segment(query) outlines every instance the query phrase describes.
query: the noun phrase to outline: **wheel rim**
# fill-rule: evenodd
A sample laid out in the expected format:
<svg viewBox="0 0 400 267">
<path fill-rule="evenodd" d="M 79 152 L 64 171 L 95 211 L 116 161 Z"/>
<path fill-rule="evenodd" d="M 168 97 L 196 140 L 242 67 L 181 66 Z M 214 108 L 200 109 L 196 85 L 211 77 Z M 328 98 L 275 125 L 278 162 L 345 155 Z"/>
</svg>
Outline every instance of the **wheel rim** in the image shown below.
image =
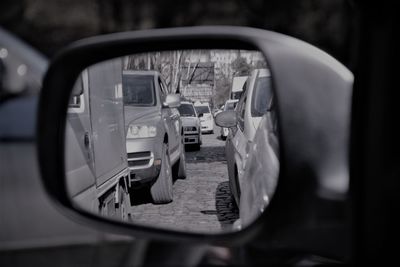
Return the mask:
<svg viewBox="0 0 400 267">
<path fill-rule="evenodd" d="M 126 205 L 126 199 L 123 194 L 122 196 L 120 205 L 121 213 L 121 218 L 123 221 L 127 221 L 128 217 Z"/>
</svg>

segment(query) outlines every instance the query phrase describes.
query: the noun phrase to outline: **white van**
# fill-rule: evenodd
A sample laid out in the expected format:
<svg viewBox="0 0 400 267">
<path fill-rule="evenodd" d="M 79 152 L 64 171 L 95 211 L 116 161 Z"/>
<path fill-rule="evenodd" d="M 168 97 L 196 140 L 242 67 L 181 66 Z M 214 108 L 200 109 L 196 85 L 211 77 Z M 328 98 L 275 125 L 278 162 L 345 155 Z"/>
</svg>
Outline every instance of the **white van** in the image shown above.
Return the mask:
<svg viewBox="0 0 400 267">
<path fill-rule="evenodd" d="M 69 193 L 80 207 L 93 212 L 97 212 L 105 216 L 128 220 L 128 209 L 130 205 L 130 199 L 128 194 L 127 181 L 129 173 L 125 141 L 124 114 L 122 87 L 122 60 L 110 60 L 94 65 L 83 71 L 76 83 L 70 100 L 67 117 L 65 149 L 66 149 L 66 157 L 65 164 L 67 172 L 67 180 Z"/>
</svg>

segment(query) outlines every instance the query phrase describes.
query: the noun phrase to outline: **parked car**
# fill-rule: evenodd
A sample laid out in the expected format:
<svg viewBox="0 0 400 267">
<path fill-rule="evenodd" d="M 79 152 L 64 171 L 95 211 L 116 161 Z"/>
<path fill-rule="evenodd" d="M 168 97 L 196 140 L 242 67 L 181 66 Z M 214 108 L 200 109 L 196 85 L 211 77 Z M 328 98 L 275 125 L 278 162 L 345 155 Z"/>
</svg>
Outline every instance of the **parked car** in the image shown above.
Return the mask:
<svg viewBox="0 0 400 267">
<path fill-rule="evenodd" d="M 263 116 L 259 126 L 255 134 L 253 141 L 248 142 L 245 150 L 248 155 L 244 169 L 244 176 L 246 181 L 241 184 L 241 194 L 239 211 L 240 217 L 238 225 L 240 229 L 249 225 L 260 216 L 268 205 L 275 191 L 278 181 L 280 167 L 279 156 L 279 151 L 278 130 L 276 109 L 272 98 L 270 102 L 267 113 Z"/>
<path fill-rule="evenodd" d="M 93 212 L 97 212 L 105 216 L 128 220 L 128 208 L 130 201 L 128 194 L 127 182 L 129 174 L 126 149 L 122 90 L 121 86 L 122 78 L 122 60 L 115 59 L 94 65 L 83 71 L 76 83 L 69 102 L 66 129 L 66 140 L 65 144 L 66 154 L 65 166 L 69 193 L 81 207 Z"/>
<path fill-rule="evenodd" d="M 194 106 L 198 115 L 200 119 L 201 127 L 201 132 L 204 133 L 211 133 L 211 135 L 214 131 L 214 119 L 212 115 L 210 107 L 208 103 L 199 103 L 195 102 Z"/>
<path fill-rule="evenodd" d="M 202 137 L 200 120 L 194 107 L 193 103 L 185 101 L 183 101 L 178 109 L 180 113 L 183 131 L 183 139 L 185 145 L 194 145 L 199 150 L 202 143 Z"/>
<path fill-rule="evenodd" d="M 233 111 L 236 107 L 237 104 L 239 100 L 237 99 L 230 99 L 226 101 L 223 107 L 223 111 L 222 109 L 220 112 L 225 111 Z M 222 140 L 226 140 L 226 136 L 227 137 L 229 132 L 229 128 L 223 127 L 221 127 L 220 130 L 220 136 Z M 219 112 L 218 112 L 216 115 L 219 113 Z"/>
<path fill-rule="evenodd" d="M 177 109 L 180 104 L 180 96 L 176 94 L 168 94 L 165 84 L 158 72 L 154 71 L 137 71 L 125 70 L 123 73 L 123 90 L 125 109 L 124 107 L 126 135 L 126 147 L 128 158 L 128 163 L 130 170 L 130 177 L 129 182 L 131 187 L 140 187 L 144 184 L 151 184 L 150 192 L 154 203 L 167 203 L 173 201 L 173 176 L 182 178 L 186 177 L 186 170 L 185 153 L 182 138 L 182 127 L 179 113 Z"/>
<path fill-rule="evenodd" d="M 246 158 L 246 152 L 245 150 L 247 143 L 252 141 L 262 117 L 267 111 L 269 101 L 272 99 L 272 94 L 270 77 L 270 73 L 268 69 L 257 69 L 252 71 L 250 76 L 247 82 L 247 86 L 244 90 L 235 110 L 237 122 L 236 127 L 233 128 L 228 135 L 226 141 L 225 150 L 227 161 L 230 188 L 236 203 L 239 207 L 240 199 L 240 191 Z"/>
</svg>

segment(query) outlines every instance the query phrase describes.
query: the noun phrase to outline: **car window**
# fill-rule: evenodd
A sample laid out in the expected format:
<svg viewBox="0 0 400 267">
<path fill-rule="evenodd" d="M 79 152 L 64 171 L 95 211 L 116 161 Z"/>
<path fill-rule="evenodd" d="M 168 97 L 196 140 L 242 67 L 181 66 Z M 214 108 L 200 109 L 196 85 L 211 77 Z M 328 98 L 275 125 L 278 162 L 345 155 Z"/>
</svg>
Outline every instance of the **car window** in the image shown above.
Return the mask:
<svg viewBox="0 0 400 267">
<path fill-rule="evenodd" d="M 247 95 L 245 94 L 244 94 L 239 101 L 237 109 L 237 113 L 238 123 L 239 128 L 243 131 L 244 129 L 244 124 L 245 108 L 247 99 Z"/>
<path fill-rule="evenodd" d="M 198 114 L 203 113 L 203 114 L 206 113 L 211 113 L 209 107 L 207 106 L 195 106 L 196 111 Z"/>
<path fill-rule="evenodd" d="M 83 88 L 83 84 L 82 77 L 79 77 L 74 87 L 73 92 L 69 100 L 68 108 L 80 108 L 82 104 Z M 75 95 L 74 92 L 77 92 Z"/>
<path fill-rule="evenodd" d="M 123 88 L 124 104 L 130 106 L 151 106 L 155 105 L 155 97 L 154 81 L 153 76 L 147 75 L 136 75 L 124 74 L 123 77 Z"/>
<path fill-rule="evenodd" d="M 196 115 L 195 111 L 193 107 L 193 105 L 189 104 L 181 104 L 178 108 L 179 112 L 182 117 L 196 117 Z"/>
<path fill-rule="evenodd" d="M 270 77 L 260 77 L 258 78 L 257 78 L 254 90 L 252 97 L 251 110 L 251 115 L 254 117 L 260 117 L 264 115 L 268 110 L 268 107 L 271 102 L 272 94 L 271 84 Z"/>
</svg>

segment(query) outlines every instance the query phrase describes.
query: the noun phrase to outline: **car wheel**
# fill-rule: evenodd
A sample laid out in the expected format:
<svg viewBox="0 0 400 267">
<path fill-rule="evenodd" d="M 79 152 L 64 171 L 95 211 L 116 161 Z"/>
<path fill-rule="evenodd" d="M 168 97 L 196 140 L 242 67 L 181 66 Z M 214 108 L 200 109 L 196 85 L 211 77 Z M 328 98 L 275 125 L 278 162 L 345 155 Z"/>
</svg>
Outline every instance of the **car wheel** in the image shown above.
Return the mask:
<svg viewBox="0 0 400 267">
<path fill-rule="evenodd" d="M 175 176 L 176 177 L 180 179 L 185 179 L 187 175 L 186 170 L 186 157 L 185 152 L 182 146 L 182 149 L 179 161 L 177 165 L 177 172 Z"/>
<path fill-rule="evenodd" d="M 128 210 L 129 206 L 128 202 L 129 198 L 128 195 L 124 189 L 122 185 L 120 185 L 119 188 L 119 203 L 117 209 L 116 207 L 116 212 L 117 218 L 123 221 L 128 221 L 129 219 L 129 215 Z"/>
<path fill-rule="evenodd" d="M 199 143 L 194 145 L 194 149 L 197 151 L 200 150 L 201 144 L 202 143 Z"/>
<path fill-rule="evenodd" d="M 231 194 L 233 197 L 233 204 L 238 208 L 239 208 L 240 196 L 240 191 L 238 181 L 238 172 L 236 166 L 235 166 L 233 179 L 229 181 L 231 182 L 229 184 L 230 186 Z"/>
<path fill-rule="evenodd" d="M 159 175 L 155 182 L 151 187 L 150 192 L 154 203 L 159 204 L 170 203 L 173 199 L 173 181 L 172 172 L 169 155 L 168 150 L 168 145 L 163 143 L 161 170 Z"/>
</svg>

